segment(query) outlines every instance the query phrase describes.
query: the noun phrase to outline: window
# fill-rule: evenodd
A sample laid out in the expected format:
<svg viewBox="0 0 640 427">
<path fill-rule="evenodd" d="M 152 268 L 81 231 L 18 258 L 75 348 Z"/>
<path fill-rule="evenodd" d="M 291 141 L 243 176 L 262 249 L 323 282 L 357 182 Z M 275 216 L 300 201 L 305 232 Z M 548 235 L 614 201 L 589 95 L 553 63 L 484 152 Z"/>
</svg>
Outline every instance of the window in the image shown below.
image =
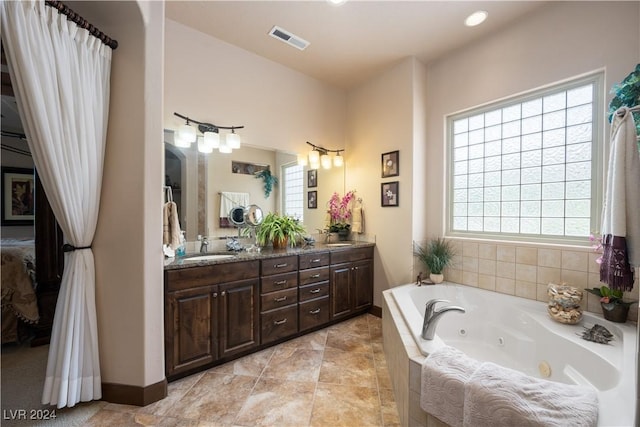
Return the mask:
<svg viewBox="0 0 640 427">
<path fill-rule="evenodd" d="M 303 167 L 295 163 L 282 166 L 283 185 L 283 208 L 284 214 L 292 216 L 303 222 L 304 205 L 303 190 L 304 190 Z"/>
<path fill-rule="evenodd" d="M 448 234 L 481 237 L 496 237 L 517 240 L 550 240 L 558 242 L 581 241 L 598 227 L 601 192 L 599 162 L 602 144 L 599 137 L 604 115 L 601 104 L 602 73 L 573 81 L 452 116 L 447 119 L 449 168 L 448 191 Z"/>
</svg>

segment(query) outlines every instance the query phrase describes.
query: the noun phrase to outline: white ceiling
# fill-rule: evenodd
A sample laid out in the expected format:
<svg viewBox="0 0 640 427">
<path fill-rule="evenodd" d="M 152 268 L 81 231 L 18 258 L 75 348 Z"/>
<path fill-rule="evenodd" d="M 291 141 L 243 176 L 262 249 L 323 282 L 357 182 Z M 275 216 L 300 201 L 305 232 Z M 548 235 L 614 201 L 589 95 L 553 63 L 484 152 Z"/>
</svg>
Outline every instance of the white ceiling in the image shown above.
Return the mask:
<svg viewBox="0 0 640 427">
<path fill-rule="evenodd" d="M 426 64 L 444 53 L 460 47 L 512 23 L 545 2 L 539 1 L 407 1 L 394 0 L 378 1 L 350 0 L 340 6 L 334 6 L 323 0 L 301 1 L 166 1 L 165 17 L 328 83 L 343 88 L 349 88 L 394 63 L 408 56 L 414 56 Z M 268 35 L 274 24 L 312 43 L 306 50 L 300 51 Z M 469 28 L 463 25 L 464 18 L 476 10 L 489 11 L 489 18 L 478 27 Z"/>
</svg>

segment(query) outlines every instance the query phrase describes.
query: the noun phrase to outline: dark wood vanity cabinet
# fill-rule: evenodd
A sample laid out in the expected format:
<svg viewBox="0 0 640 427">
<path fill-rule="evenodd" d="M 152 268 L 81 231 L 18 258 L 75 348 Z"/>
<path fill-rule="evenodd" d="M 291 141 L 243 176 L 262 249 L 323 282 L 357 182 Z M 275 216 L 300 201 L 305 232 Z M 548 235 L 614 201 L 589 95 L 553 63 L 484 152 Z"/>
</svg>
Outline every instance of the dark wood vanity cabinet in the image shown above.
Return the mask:
<svg viewBox="0 0 640 427">
<path fill-rule="evenodd" d="M 329 270 L 330 257 L 329 252 L 316 253 L 300 255 L 299 261 L 300 265 L 299 270 L 299 328 L 301 332 L 328 323 L 329 319 L 329 290 L 330 268 Z"/>
<path fill-rule="evenodd" d="M 212 364 L 218 360 L 251 350 L 259 345 L 259 261 L 254 261 L 240 262 L 165 271 L 165 349 L 166 375 L 170 377 Z"/>
<path fill-rule="evenodd" d="M 165 358 L 167 379 L 172 380 L 309 332 L 365 312 L 371 308 L 373 300 L 373 246 L 316 251 L 207 265 L 165 270 Z"/>
<path fill-rule="evenodd" d="M 330 279 L 330 321 L 349 316 L 356 312 L 362 311 L 371 308 L 373 301 L 373 247 L 360 248 L 336 251 L 331 253 Z"/>
<path fill-rule="evenodd" d="M 261 306 L 260 310 L 261 328 L 261 343 L 265 344 L 294 335 L 298 332 L 298 255 L 291 255 L 282 257 L 266 258 L 261 261 L 261 284 L 260 293 Z"/>
</svg>

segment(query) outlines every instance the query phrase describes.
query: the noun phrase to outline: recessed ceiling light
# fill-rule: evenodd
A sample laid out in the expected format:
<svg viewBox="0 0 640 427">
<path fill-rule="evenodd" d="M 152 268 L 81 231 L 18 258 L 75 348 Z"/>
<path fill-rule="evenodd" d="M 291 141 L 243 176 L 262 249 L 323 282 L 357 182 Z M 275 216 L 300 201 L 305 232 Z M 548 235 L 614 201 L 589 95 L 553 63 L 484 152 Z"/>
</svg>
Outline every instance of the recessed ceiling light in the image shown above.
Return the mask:
<svg viewBox="0 0 640 427">
<path fill-rule="evenodd" d="M 476 11 L 467 17 L 464 22 L 466 26 L 472 27 L 480 24 L 485 21 L 489 14 L 485 11 Z"/>
<path fill-rule="evenodd" d="M 343 4 L 348 0 L 327 0 L 330 4 L 338 6 Z"/>
</svg>

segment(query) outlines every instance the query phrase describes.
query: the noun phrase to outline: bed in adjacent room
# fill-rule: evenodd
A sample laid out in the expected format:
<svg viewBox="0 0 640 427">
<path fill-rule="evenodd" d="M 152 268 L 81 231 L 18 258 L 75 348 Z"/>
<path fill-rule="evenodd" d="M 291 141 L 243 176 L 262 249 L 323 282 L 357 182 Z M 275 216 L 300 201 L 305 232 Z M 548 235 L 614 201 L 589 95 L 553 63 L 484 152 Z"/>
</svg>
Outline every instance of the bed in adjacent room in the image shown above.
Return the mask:
<svg viewBox="0 0 640 427">
<path fill-rule="evenodd" d="M 0 243 L 1 255 L 1 284 L 2 344 L 18 341 L 22 338 L 20 332 L 21 321 L 32 325 L 38 322 L 39 316 L 36 292 L 35 269 L 35 241 L 31 239 L 2 239 Z"/>
</svg>

